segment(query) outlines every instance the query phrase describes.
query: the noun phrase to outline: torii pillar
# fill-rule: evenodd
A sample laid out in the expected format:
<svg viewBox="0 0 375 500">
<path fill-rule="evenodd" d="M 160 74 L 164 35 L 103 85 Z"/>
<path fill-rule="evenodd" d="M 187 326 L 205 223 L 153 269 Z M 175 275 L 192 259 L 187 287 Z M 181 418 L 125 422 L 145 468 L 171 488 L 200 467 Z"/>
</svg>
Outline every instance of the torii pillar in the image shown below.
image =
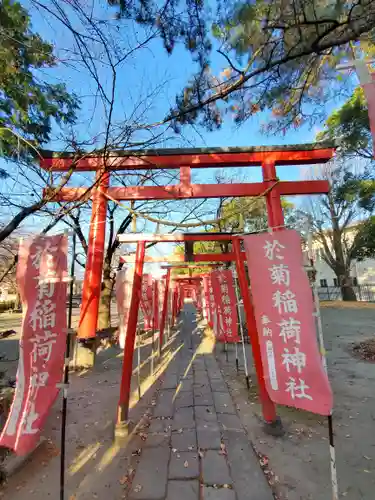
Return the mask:
<svg viewBox="0 0 375 500">
<path fill-rule="evenodd" d="M 104 193 L 108 189 L 110 176 L 109 172 L 104 172 L 100 169 L 96 174 L 96 186 L 92 198 L 92 210 L 89 233 L 88 248 L 83 286 L 82 295 L 82 300 L 78 331 L 77 335 L 79 342 L 76 353 L 76 364 L 79 366 L 93 366 L 95 358 L 96 346 L 95 342 L 100 300 L 105 244 L 105 237 L 107 206 L 107 198 Z"/>
</svg>

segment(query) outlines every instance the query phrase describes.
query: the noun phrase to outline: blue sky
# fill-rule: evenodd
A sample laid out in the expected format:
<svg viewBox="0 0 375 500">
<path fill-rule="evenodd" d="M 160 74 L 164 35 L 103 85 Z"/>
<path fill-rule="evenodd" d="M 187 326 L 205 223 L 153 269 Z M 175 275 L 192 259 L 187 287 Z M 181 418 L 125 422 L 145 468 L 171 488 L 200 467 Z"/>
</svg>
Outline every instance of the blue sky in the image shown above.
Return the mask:
<svg viewBox="0 0 375 500">
<path fill-rule="evenodd" d="M 160 40 L 153 40 L 145 49 L 138 51 L 122 67 L 122 71 L 117 75 L 116 104 L 114 112 L 115 120 L 119 121 L 129 116 L 135 104 L 148 93 L 154 91 L 156 95 L 148 100 L 150 107 L 145 120 L 149 123 L 162 119 L 174 101 L 176 95 L 193 74 L 195 67 L 191 55 L 181 45 L 177 45 L 171 56 L 167 55 Z M 82 109 L 77 130 L 82 138 L 101 133 L 103 128 L 102 121 L 102 110 L 99 105 L 94 111 L 95 101 L 92 96 L 95 86 L 86 69 L 69 63 L 66 49 L 72 49 L 72 35 L 52 18 L 34 11 L 32 15 L 33 28 L 54 45 L 57 55 L 64 61 L 54 71 L 45 71 L 44 76 L 51 77 L 51 81 L 63 82 L 82 99 Z M 241 127 L 236 126 L 229 115 L 220 130 L 209 132 L 200 128 L 197 133 L 187 127 L 183 129 L 183 137 L 174 136 L 173 142 L 162 142 L 160 147 L 181 145 L 194 147 L 203 146 L 241 146 L 303 143 L 313 141 L 318 128 L 311 130 L 306 125 L 297 130 L 291 130 L 284 136 L 268 136 L 261 133 L 260 127 L 267 117 L 257 115 Z M 136 36 L 132 25 L 126 22 L 112 23 L 125 32 L 128 45 L 134 45 L 135 36 L 141 40 L 145 33 L 138 27 Z M 103 87 L 110 89 L 110 72 L 99 62 L 97 66 Z M 100 5 L 97 14 L 109 19 L 114 16 L 114 10 L 106 6 L 105 0 L 95 3 Z M 217 74 L 227 66 L 222 57 L 213 55 L 212 62 L 213 72 Z M 63 145 L 57 140 L 50 145 L 57 147 Z M 333 102 L 326 111 L 333 109 Z M 155 91 L 158 86 L 162 87 Z"/>
</svg>

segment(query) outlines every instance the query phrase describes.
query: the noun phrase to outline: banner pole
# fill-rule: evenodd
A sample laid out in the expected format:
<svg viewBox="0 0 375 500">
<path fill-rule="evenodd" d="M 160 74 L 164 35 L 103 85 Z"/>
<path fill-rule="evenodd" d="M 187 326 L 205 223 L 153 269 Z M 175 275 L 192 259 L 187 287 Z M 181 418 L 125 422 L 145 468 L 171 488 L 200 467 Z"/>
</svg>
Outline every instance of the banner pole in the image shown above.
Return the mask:
<svg viewBox="0 0 375 500">
<path fill-rule="evenodd" d="M 323 367 L 328 377 L 328 372 L 326 354 L 320 308 L 320 303 L 316 280 L 316 270 L 314 265 L 313 252 L 313 232 L 310 218 L 308 218 L 306 222 L 306 228 L 308 237 L 307 246 L 309 262 L 312 273 L 310 282 L 312 287 L 313 297 L 315 308 L 315 316 L 318 333 L 318 337 Z M 339 498 L 338 482 L 336 464 L 336 455 L 334 441 L 334 437 L 332 413 L 327 417 L 328 423 L 330 455 L 330 468 L 331 476 L 332 498 L 334 500 L 338 500 Z"/>
<path fill-rule="evenodd" d="M 243 325 L 241 320 L 240 305 L 239 300 L 238 285 L 237 280 L 235 277 L 235 282 L 236 302 L 238 314 L 240 331 L 244 362 L 244 368 L 245 372 L 246 384 L 248 391 L 250 388 L 250 383 L 248 371 L 247 357 L 246 352 L 244 338 Z"/>
<path fill-rule="evenodd" d="M 172 305 L 172 297 L 173 295 L 170 287 L 169 291 L 170 290 L 168 299 L 167 318 L 167 335 L 168 341 L 169 341 L 171 334 L 171 323 Z"/>
<path fill-rule="evenodd" d="M 315 277 L 315 269 L 311 258 L 311 268 L 313 272 L 312 285 L 313 296 L 315 305 L 315 315 L 318 333 L 318 336 L 323 367 L 328 377 L 327 363 L 322 324 L 321 316 L 319 299 Z M 336 454 L 335 450 L 334 437 L 332 413 L 328 417 L 329 446 L 330 448 L 330 469 L 331 475 L 332 497 L 333 500 L 339 500 L 338 482 L 336 464 Z"/>
<path fill-rule="evenodd" d="M 236 341 L 235 348 L 235 357 L 236 369 L 237 373 L 239 372 L 239 368 L 238 351 L 238 345 Z"/>
<path fill-rule="evenodd" d="M 151 360 L 150 367 L 151 375 L 155 374 L 154 373 L 154 335 L 155 331 L 154 329 L 154 325 L 152 325 L 152 345 Z"/>
<path fill-rule="evenodd" d="M 140 358 L 141 360 L 140 351 L 141 344 L 140 339 L 139 330 L 137 330 L 137 337 L 136 335 L 137 343 L 137 363 L 138 367 L 137 374 L 138 394 L 139 400 L 141 399 L 141 386 L 140 367 Z"/>
<path fill-rule="evenodd" d="M 72 257 L 70 271 L 69 299 L 68 312 L 68 329 L 66 337 L 66 348 L 63 381 L 62 417 L 61 424 L 61 443 L 60 466 L 60 500 L 64 500 L 65 492 L 65 474 L 66 434 L 67 412 L 67 397 L 69 381 L 69 368 L 70 354 L 71 338 L 70 334 L 72 326 L 72 315 L 73 303 L 74 281 L 76 248 L 76 234 L 74 230 L 72 237 Z"/>
</svg>

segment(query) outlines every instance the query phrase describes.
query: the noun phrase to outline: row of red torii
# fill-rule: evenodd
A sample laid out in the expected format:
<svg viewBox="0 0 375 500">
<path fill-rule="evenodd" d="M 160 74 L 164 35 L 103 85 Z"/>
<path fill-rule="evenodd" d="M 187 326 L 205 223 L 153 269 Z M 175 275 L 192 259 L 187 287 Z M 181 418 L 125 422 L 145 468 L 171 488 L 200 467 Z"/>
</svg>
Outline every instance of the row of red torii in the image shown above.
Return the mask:
<svg viewBox="0 0 375 500">
<path fill-rule="evenodd" d="M 96 337 L 105 243 L 105 226 L 108 200 L 161 200 L 232 197 L 248 197 L 265 196 L 268 216 L 268 226 L 277 230 L 283 227 L 284 221 L 281 196 L 322 194 L 330 191 L 329 183 L 324 180 L 280 181 L 277 176 L 276 166 L 320 164 L 330 161 L 334 154 L 334 148 L 321 143 L 300 145 L 239 148 L 168 149 L 118 152 L 105 157 L 87 155 L 77 159 L 74 153 L 54 153 L 47 151 L 42 152 L 41 168 L 51 171 L 68 171 L 73 165 L 76 172 L 96 171 L 96 182 L 91 192 L 92 211 L 78 334 L 78 338 L 86 342 Z M 251 342 L 264 420 L 271 426 L 279 426 L 274 404 L 269 397 L 264 382 L 259 343 L 251 299 L 248 288 L 244 254 L 241 250 L 241 235 L 213 233 L 161 234 L 148 235 L 134 233 L 119 236 L 120 242 L 137 243 L 134 264 L 134 278 L 128 318 L 119 405 L 118 424 L 126 423 L 128 416 L 132 363 L 137 324 L 144 261 L 150 260 L 145 256 L 146 242 L 174 242 L 215 241 L 232 242 L 232 253 L 218 254 L 193 255 L 191 245 L 185 255 L 190 260 L 197 262 L 235 262 L 239 285 L 244 306 L 245 317 Z M 264 181 L 256 183 L 208 184 L 192 184 L 191 179 L 191 168 L 232 167 L 244 167 L 261 166 Z M 110 171 L 143 170 L 180 169 L 180 181 L 177 185 L 110 187 Z M 80 200 L 85 196 L 87 188 L 64 187 L 56 194 L 55 200 L 66 202 Z M 162 340 L 166 321 L 169 286 L 171 275 L 169 269 L 165 277 L 164 297 L 159 329 Z"/>
</svg>

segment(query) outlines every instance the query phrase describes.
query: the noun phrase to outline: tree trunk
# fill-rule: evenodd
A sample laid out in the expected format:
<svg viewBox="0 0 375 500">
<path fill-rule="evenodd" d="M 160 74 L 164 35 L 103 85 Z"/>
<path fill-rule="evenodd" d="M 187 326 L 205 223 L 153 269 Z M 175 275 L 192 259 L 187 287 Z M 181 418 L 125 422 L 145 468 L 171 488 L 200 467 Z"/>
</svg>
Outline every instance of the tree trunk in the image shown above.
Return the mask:
<svg viewBox="0 0 375 500">
<path fill-rule="evenodd" d="M 339 285 L 340 285 L 341 289 L 342 297 L 343 301 L 357 301 L 357 298 L 354 290 L 352 284 L 352 280 L 348 271 L 346 270 L 341 272 L 336 273 Z"/>
<path fill-rule="evenodd" d="M 104 264 L 103 273 L 103 278 L 99 309 L 98 322 L 98 326 L 99 330 L 105 329 L 111 327 L 111 298 L 113 286 L 113 281 L 111 275 L 111 269 L 110 264 L 105 260 Z"/>
<path fill-rule="evenodd" d="M 343 301 L 357 301 L 356 295 L 352 286 L 352 280 L 350 276 L 350 263 L 348 268 L 346 257 L 344 253 L 343 240 L 343 229 L 339 227 L 338 219 L 335 210 L 333 198 L 330 196 L 330 208 L 332 224 L 332 230 L 333 248 L 335 256 L 335 273 L 338 279 L 338 283 L 341 288 L 342 297 Z"/>
<path fill-rule="evenodd" d="M 16 293 L 15 310 L 23 309 L 22 308 L 22 304 L 21 297 L 18 291 Z"/>
<path fill-rule="evenodd" d="M 354 290 L 352 286 L 351 285 L 341 286 L 341 290 L 343 301 L 357 301 L 357 298 Z"/>
<path fill-rule="evenodd" d="M 348 273 L 347 273 L 343 276 L 341 276 L 341 281 L 338 282 L 341 284 L 341 289 L 343 301 L 357 301 L 357 298 L 354 290 L 352 284 L 352 280 Z"/>
</svg>

